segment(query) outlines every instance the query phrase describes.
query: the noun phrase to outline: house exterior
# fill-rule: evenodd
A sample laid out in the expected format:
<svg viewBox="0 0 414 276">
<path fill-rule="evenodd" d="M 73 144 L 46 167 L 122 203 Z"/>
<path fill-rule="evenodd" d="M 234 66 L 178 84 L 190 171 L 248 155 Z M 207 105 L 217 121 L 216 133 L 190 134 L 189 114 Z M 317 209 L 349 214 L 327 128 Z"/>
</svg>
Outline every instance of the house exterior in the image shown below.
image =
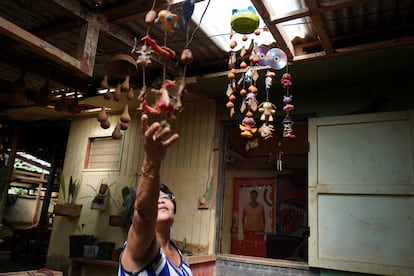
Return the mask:
<svg viewBox="0 0 414 276">
<path fill-rule="evenodd" d="M 172 232 L 172 239 L 187 243 L 186 249 L 198 256 L 189 256 L 200 275 L 378 275 L 410 275 L 414 274 L 413 244 L 414 222 L 411 211 L 414 206 L 414 106 L 413 80 L 409 75 L 395 76 L 395 81 L 389 83 L 390 76 L 385 72 L 376 78 L 349 80 L 333 85 L 316 84 L 309 87 L 300 87 L 294 90 L 296 109 L 290 114 L 304 117 L 307 123 L 309 148 L 307 170 L 308 225 L 310 232 L 307 262 L 292 261 L 236 255 L 226 251 L 226 235 L 232 210 L 225 207 L 226 200 L 233 201 L 233 196 L 225 186 L 232 184 L 224 169 L 227 138 L 223 134 L 224 125 L 230 121 L 224 102 L 218 99 L 201 99 L 185 103 L 185 107 L 172 125 L 172 129 L 182 137 L 169 151 L 161 170 L 161 180 L 173 190 L 177 199 L 177 213 Z M 142 152 L 141 140 L 139 132 L 139 111 L 132 113 L 132 120 L 119 145 L 119 159 L 107 168 L 89 168 L 87 162 L 94 139 L 111 136 L 110 131 L 101 128 L 95 117 L 80 117 L 72 120 L 63 170 L 64 175 L 73 175 L 82 179 L 82 183 L 97 187 L 103 179 L 109 183 L 117 183 L 110 188 L 110 193 L 117 203 L 121 202 L 121 189 L 125 186 L 132 187 L 138 178 Z M 108 225 L 109 216 L 120 213 L 110 199 L 106 211 L 90 210 L 90 187 L 82 185 L 77 202 L 83 205 L 81 216 L 75 220 L 55 216 L 48 254 L 50 258 L 69 255 L 69 235 L 76 233 L 77 225 L 84 225 L 83 231 L 97 236 L 99 242 L 115 242 L 116 248 L 121 247 L 126 237 L 125 229 Z M 96 265 L 84 265 L 82 269 L 86 275 L 112 275 L 116 268 Z M 379 97 L 387 99 L 387 106 L 379 110 L 360 110 Z M 111 124 L 116 124 L 120 114 L 110 114 Z M 260 176 L 276 177 L 276 173 L 270 170 Z M 208 201 L 200 205 L 200 197 Z M 246 176 L 249 172 L 243 171 L 239 175 Z"/>
</svg>

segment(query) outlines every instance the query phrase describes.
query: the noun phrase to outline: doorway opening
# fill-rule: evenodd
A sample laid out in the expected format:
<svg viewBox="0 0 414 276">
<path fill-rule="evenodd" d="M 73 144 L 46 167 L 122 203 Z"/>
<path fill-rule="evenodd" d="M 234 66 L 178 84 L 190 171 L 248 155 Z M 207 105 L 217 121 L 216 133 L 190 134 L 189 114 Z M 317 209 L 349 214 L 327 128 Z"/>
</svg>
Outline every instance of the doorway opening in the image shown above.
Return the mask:
<svg viewBox="0 0 414 276">
<path fill-rule="evenodd" d="M 308 129 L 307 120 L 295 122 L 294 127 L 296 138 L 284 138 L 282 127 L 276 129 L 272 138 L 266 139 L 256 135 L 251 138 L 246 138 L 240 135 L 240 130 L 236 124 L 227 124 L 224 128 L 224 150 L 222 159 L 223 171 L 223 181 L 222 194 L 223 206 L 220 224 L 220 238 L 219 253 L 278 259 L 282 259 L 307 262 L 308 242 L 309 230 L 307 217 L 308 211 L 307 193 L 308 147 Z"/>
</svg>

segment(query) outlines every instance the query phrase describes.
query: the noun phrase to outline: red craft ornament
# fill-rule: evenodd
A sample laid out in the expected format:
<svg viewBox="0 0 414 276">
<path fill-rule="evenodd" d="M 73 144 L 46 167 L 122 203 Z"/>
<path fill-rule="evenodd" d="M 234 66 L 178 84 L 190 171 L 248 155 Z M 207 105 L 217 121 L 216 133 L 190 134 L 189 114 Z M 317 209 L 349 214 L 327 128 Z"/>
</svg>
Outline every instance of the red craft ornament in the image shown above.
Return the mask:
<svg viewBox="0 0 414 276">
<path fill-rule="evenodd" d="M 166 115 L 166 119 L 169 120 L 173 120 L 177 118 L 172 114 L 174 110 L 174 106 L 171 100 L 168 89 L 171 87 L 175 86 L 175 81 L 167 80 L 165 82 L 160 89 L 151 89 L 156 93 L 157 97 L 156 102 L 154 106 L 155 107 L 148 106 L 148 105 L 145 99 L 143 102 L 143 108 L 148 112 L 151 114 L 159 114 L 163 113 Z"/>
</svg>

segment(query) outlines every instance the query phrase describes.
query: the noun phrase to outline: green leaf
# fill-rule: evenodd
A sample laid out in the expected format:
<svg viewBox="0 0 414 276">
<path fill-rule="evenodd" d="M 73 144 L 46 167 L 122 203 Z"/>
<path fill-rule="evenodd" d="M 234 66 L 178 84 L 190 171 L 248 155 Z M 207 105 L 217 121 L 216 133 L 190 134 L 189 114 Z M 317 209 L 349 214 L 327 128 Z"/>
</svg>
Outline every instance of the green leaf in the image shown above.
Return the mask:
<svg viewBox="0 0 414 276">
<path fill-rule="evenodd" d="M 65 203 L 69 203 L 67 198 L 66 195 L 66 188 L 64 176 L 63 174 L 60 174 L 60 187 L 62 191 L 64 202 Z"/>
<path fill-rule="evenodd" d="M 127 186 L 126 186 L 122 189 L 121 193 L 122 191 L 122 195 L 123 201 L 125 203 L 126 200 L 130 193 L 130 188 Z"/>
</svg>

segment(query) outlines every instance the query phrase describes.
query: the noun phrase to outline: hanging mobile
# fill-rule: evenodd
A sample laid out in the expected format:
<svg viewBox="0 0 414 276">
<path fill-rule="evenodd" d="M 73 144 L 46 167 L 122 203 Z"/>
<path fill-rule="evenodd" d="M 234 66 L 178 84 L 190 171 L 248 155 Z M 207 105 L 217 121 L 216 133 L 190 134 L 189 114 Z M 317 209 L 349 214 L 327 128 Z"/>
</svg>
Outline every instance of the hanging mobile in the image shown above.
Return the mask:
<svg viewBox="0 0 414 276">
<path fill-rule="evenodd" d="M 263 121 L 263 125 L 258 130 L 261 136 L 266 140 L 273 137 L 274 126 L 269 122 L 273 122 L 273 114 L 275 114 L 276 110 L 276 106 L 272 103 L 269 100 L 269 93 L 273 82 L 273 78 L 275 75 L 275 73 L 269 70 L 266 74 L 265 82 L 266 94 L 266 101 L 261 103 L 259 106 L 259 110 L 262 114 L 260 118 L 261 121 Z"/>
<path fill-rule="evenodd" d="M 282 120 L 283 128 L 283 137 L 286 138 L 294 138 L 296 137 L 293 130 L 293 124 L 294 124 L 293 120 L 289 117 L 289 112 L 294 109 L 294 105 L 292 103 L 292 97 L 293 97 L 289 92 L 290 87 L 292 86 L 291 76 L 292 75 L 287 72 L 283 74 L 283 75 L 280 82 L 281 82 L 282 86 L 286 89 L 286 93 L 283 98 L 284 105 L 283 109 L 286 113 L 286 115 L 283 121 Z M 288 67 L 287 70 L 288 72 Z"/>
</svg>

